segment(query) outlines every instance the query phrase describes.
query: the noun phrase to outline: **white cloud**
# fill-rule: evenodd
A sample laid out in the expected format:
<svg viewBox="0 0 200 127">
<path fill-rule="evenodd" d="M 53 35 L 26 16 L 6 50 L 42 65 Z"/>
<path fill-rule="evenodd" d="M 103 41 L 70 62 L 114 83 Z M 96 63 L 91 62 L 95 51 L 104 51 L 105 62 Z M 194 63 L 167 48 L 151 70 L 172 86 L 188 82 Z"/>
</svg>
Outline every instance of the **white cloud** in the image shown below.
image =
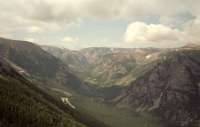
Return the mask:
<svg viewBox="0 0 200 127">
<path fill-rule="evenodd" d="M 91 18 L 111 19 L 115 18 L 120 19 L 126 18 L 131 19 L 135 19 L 143 17 L 152 16 L 164 16 L 162 15 L 168 16 L 172 15 L 173 16 L 181 13 L 188 12 L 192 13 L 194 15 L 199 15 L 200 10 L 198 6 L 200 2 L 197 0 L 151 0 L 110 0 L 106 1 L 100 0 L 30 0 L 32 1 L 24 0 L 12 0 L 12 4 L 10 4 L 10 1 L 0 0 L 1 8 L 0 6 L 1 15 L 9 16 L 9 18 L 13 18 L 17 16 L 22 18 L 25 20 L 29 20 L 35 23 L 39 23 L 44 22 L 42 23 L 51 22 L 62 23 L 67 24 L 76 22 L 88 17 Z"/>
<path fill-rule="evenodd" d="M 125 34 L 125 41 L 131 43 L 137 42 L 141 42 L 145 43 L 147 42 L 151 43 L 158 42 L 171 42 L 180 41 L 180 39 L 182 36 L 184 34 L 177 29 L 173 29 L 167 26 L 166 26 L 159 24 L 151 24 L 149 25 L 142 22 L 134 22 L 129 25 Z"/>
<path fill-rule="evenodd" d="M 129 25 L 128 26 L 126 32 L 124 36 L 124 40 L 130 44 L 146 45 L 162 47 L 170 47 L 179 46 L 183 45 L 187 43 L 200 43 L 200 37 L 199 39 L 200 29 L 200 19 L 194 19 L 184 24 L 182 29 L 181 30 L 164 25 L 160 24 L 147 24 L 143 22 L 134 22 Z"/>
<path fill-rule="evenodd" d="M 186 0 L 128 0 L 110 0 L 106 1 L 100 0 L 34 0 L 30 1 L 24 0 L 13 0 L 11 5 L 9 1 L 0 0 L 1 7 L 0 9 L 2 14 L 4 13 L 8 16 L 12 18 L 11 16 L 19 16 L 33 21 L 34 22 L 51 22 L 62 23 L 66 24 L 79 21 L 80 20 L 87 17 L 92 18 L 111 19 L 115 18 L 120 19 L 124 18 L 133 19 L 150 16 L 174 15 L 185 12 L 189 11 L 195 15 L 199 14 L 198 0 L 196 0 L 189 2 Z"/>
</svg>

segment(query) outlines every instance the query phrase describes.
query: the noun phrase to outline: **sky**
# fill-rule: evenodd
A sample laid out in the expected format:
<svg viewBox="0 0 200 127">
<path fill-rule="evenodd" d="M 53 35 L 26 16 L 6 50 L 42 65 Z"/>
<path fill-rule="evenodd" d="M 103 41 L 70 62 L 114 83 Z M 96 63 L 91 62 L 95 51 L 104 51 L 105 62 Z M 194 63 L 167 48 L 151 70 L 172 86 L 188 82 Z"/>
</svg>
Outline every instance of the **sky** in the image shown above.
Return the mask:
<svg viewBox="0 0 200 127">
<path fill-rule="evenodd" d="M 10 1 L 0 0 L 0 37 L 3 37 L 12 39 L 30 41 L 42 45 L 49 45 L 73 49 L 77 49 L 89 47 L 120 47 L 127 48 L 134 47 L 132 48 L 147 47 L 170 48 L 183 46 L 188 43 L 195 43 L 200 44 L 200 0 L 14 0 Z"/>
</svg>

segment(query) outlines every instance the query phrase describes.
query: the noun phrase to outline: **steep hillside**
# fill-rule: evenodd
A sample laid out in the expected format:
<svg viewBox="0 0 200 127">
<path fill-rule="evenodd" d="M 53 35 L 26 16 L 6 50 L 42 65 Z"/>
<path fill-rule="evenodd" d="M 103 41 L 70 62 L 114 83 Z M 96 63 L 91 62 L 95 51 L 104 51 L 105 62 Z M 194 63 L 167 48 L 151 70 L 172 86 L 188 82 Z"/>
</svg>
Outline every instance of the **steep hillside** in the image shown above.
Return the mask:
<svg viewBox="0 0 200 127">
<path fill-rule="evenodd" d="M 73 127 L 71 126 L 80 127 L 86 127 L 86 126 L 82 124 L 75 119 L 74 119 L 72 115 L 70 115 L 70 111 L 67 111 L 67 107 L 66 106 L 66 111 L 64 111 L 54 104 L 52 103 L 57 102 L 52 98 L 44 93 L 26 80 L 11 67 L 5 60 L 1 58 L 0 63 L 0 118 L 0 126 L 3 127 L 40 127 L 38 126 L 47 127 Z"/>
<path fill-rule="evenodd" d="M 157 62 L 154 68 L 149 71 L 143 76 L 138 79 L 122 93 L 119 97 L 115 99 L 115 103 L 119 106 L 123 107 L 124 106 L 132 107 L 136 112 L 150 112 L 161 118 L 167 127 L 198 127 L 200 118 L 200 95 L 199 89 L 200 81 L 200 50 L 182 50 L 180 51 L 175 51 L 163 56 L 163 58 Z"/>
<path fill-rule="evenodd" d="M 42 76 L 43 77 L 50 78 L 55 77 L 56 73 L 59 69 L 59 65 L 62 64 L 56 58 L 44 51 L 39 47 L 36 45 L 31 43 L 20 41 L 19 41 L 4 39 L 1 38 L 0 41 L 0 55 L 8 59 L 17 65 L 23 68 L 29 73 L 33 75 L 38 77 Z"/>
<path fill-rule="evenodd" d="M 53 97 L 49 94 L 38 88 L 37 85 L 30 82 L 20 74 L 15 69 L 9 61 L 1 57 L 0 62 L 0 119 L 0 127 L 95 127 L 107 127 L 107 126 L 86 114 L 83 114 L 75 110 L 69 105 L 65 104 L 59 99 L 55 96 Z"/>
<path fill-rule="evenodd" d="M 65 88 L 69 88 L 77 91 L 78 92 L 82 92 L 87 93 L 87 92 L 89 88 L 85 85 L 75 76 L 71 73 L 67 65 L 60 60 L 45 51 L 38 46 L 32 43 L 28 42 L 12 40 L 0 38 L 0 56 L 7 59 L 11 62 L 18 68 L 20 68 L 18 72 L 26 73 L 26 75 L 28 75 L 31 80 L 35 79 L 37 81 L 41 82 L 47 86 L 48 85 L 52 85 L 49 87 Z"/>
</svg>

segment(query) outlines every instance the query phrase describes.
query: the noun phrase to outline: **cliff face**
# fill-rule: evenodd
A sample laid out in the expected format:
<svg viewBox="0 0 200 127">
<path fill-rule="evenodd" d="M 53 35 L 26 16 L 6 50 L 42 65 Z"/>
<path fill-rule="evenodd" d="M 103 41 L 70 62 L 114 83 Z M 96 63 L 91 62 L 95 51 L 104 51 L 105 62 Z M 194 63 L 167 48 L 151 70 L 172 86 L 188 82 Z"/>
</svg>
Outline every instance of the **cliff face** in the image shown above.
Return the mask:
<svg viewBox="0 0 200 127">
<path fill-rule="evenodd" d="M 132 85 L 125 90 L 120 96 L 115 99 L 115 102 L 120 106 L 128 105 L 135 109 L 138 112 L 153 112 L 158 116 L 169 126 L 188 127 L 197 125 L 200 118 L 200 95 L 199 97 L 200 91 L 200 51 L 196 50 L 197 51 L 188 50 L 190 51 L 185 51 L 173 52 L 163 57 L 163 59 L 158 62 L 151 70 L 131 84 Z"/>
</svg>

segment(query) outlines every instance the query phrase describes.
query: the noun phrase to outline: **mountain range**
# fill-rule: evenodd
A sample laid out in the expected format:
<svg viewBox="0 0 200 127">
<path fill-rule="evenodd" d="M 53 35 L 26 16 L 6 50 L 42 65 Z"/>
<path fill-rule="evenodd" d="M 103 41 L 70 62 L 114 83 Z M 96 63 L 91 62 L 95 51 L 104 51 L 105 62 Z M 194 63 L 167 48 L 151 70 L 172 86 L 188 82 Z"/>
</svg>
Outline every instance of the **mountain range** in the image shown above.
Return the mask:
<svg viewBox="0 0 200 127">
<path fill-rule="evenodd" d="M 68 65 L 71 70 L 81 79 L 89 84 L 100 87 L 121 86 L 126 86 L 128 85 L 138 77 L 144 73 L 155 60 L 159 58 L 159 53 L 164 52 L 159 49 L 152 48 L 140 49 L 134 49 L 112 48 L 89 48 L 83 49 L 79 51 L 71 51 L 67 49 L 62 49 L 53 47 L 45 46 L 42 48 L 61 60 Z"/>
<path fill-rule="evenodd" d="M 193 44 L 189 44 L 180 48 L 169 49 L 147 48 L 87 48 L 79 50 L 74 50 L 64 49 L 48 46 L 41 46 L 28 42 L 0 38 L 0 114 L 0 126 L 14 127 L 34 127 L 38 126 L 67 127 L 123 127 L 121 126 L 130 127 L 134 126 L 139 127 L 200 127 L 200 95 L 199 89 L 200 81 L 200 46 Z"/>
<path fill-rule="evenodd" d="M 84 61 L 83 66 L 85 63 L 85 70 L 80 78 L 91 84 L 94 84 L 101 87 L 116 86 L 114 85 L 125 86 L 122 91 L 113 101 L 116 105 L 123 108 L 126 107 L 134 109 L 135 112 L 147 112 L 151 114 L 156 114 L 165 125 L 170 127 L 183 126 L 188 127 L 198 125 L 199 117 L 199 96 L 200 58 L 199 45 L 189 44 L 183 47 L 174 49 L 156 49 L 152 48 L 140 49 L 126 49 L 104 48 L 89 48 L 78 51 L 65 52 L 65 49 L 61 49 L 64 51 L 60 54 L 55 54 L 51 47 L 45 47 L 44 49 L 64 61 L 70 61 L 72 62 L 78 58 L 85 59 L 79 61 Z M 80 74 L 77 70 L 76 66 L 81 66 L 79 65 L 73 64 L 71 69 Z M 76 55 L 71 55 L 72 52 L 76 52 Z"/>
</svg>

